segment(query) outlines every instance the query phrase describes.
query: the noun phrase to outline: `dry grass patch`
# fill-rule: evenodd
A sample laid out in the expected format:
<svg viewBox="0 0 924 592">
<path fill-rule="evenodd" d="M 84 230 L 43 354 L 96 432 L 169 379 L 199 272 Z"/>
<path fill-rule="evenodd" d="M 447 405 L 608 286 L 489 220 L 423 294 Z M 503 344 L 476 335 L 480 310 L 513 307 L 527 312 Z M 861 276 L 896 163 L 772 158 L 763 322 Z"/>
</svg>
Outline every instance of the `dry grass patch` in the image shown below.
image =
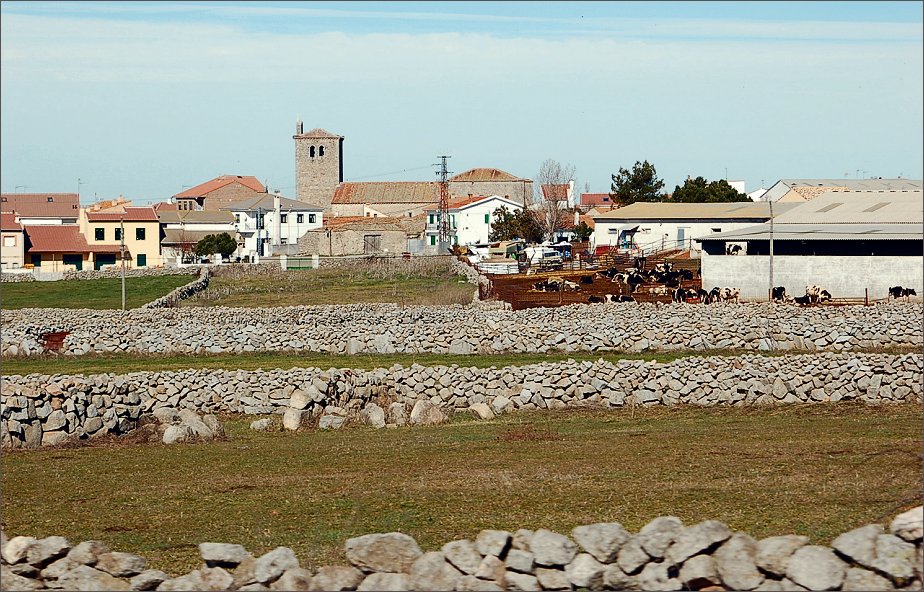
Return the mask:
<svg viewBox="0 0 924 592">
<path fill-rule="evenodd" d="M 776 409 L 694 408 L 519 413 L 488 421 L 455 421 L 444 426 L 379 430 L 355 427 L 333 432 L 262 433 L 249 430 L 250 417 L 228 420 L 228 440 L 194 445 L 126 444 L 5 453 L 2 458 L 3 527 L 7 535 L 64 536 L 71 540 L 104 539 L 113 549 L 144 554 L 155 567 L 176 575 L 199 564 L 196 545 L 202 541 L 236 542 L 259 554 L 280 545 L 292 547 L 307 566 L 344 562 L 342 547 L 346 538 L 372 532 L 402 531 L 415 537 L 426 551 L 457 538 L 474 538 L 481 529 L 549 528 L 567 534 L 575 525 L 614 520 L 635 531 L 658 515 L 676 515 L 689 524 L 716 518 L 758 537 L 790 533 L 805 534 L 820 544 L 859 524 L 880 520 L 920 501 L 921 463 L 920 407 L 913 405 L 870 407 L 839 404 L 785 407 Z"/>
<path fill-rule="evenodd" d="M 471 303 L 475 287 L 453 272 L 446 258 L 435 259 L 417 258 L 410 260 L 357 261 L 347 267 L 310 270 L 284 270 L 272 268 L 250 268 L 246 266 L 230 266 L 218 268 L 211 281 L 208 289 L 185 301 L 182 306 L 267 307 L 274 306 L 351 304 L 360 303 L 393 303 L 403 305 L 439 305 L 466 304 Z"/>
</svg>

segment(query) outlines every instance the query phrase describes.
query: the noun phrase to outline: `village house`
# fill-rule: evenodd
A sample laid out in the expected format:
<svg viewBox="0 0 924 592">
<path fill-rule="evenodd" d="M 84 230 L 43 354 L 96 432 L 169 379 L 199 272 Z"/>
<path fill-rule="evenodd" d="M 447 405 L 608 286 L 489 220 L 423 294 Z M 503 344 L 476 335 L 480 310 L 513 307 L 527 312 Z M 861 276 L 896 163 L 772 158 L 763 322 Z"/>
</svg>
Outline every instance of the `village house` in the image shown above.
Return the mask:
<svg viewBox="0 0 924 592">
<path fill-rule="evenodd" d="M 344 217 L 328 219 L 323 228 L 310 230 L 298 240 L 298 254 L 303 255 L 338 256 L 371 255 L 393 256 L 406 253 L 423 254 L 436 252 L 424 244 L 423 236 L 426 218 L 422 215 L 417 217 L 389 218 Z"/>
<path fill-rule="evenodd" d="M 95 269 L 116 264 L 117 256 L 123 243 L 122 229 L 124 228 L 124 244 L 130 256 L 126 253 L 126 265 L 136 267 L 154 267 L 163 265 L 160 246 L 161 232 L 159 219 L 153 207 L 149 206 L 126 207 L 120 212 L 94 212 L 87 209 L 81 211 L 79 227 L 91 251 L 95 253 L 93 260 Z"/>
<path fill-rule="evenodd" d="M 513 213 L 522 209 L 522 205 L 509 199 L 495 195 L 493 196 L 474 196 L 450 200 L 448 205 L 450 244 L 457 245 L 469 245 L 483 243 L 488 241 L 496 210 L 502 207 Z M 431 207 L 425 210 L 427 221 L 425 229 L 425 240 L 427 245 L 436 246 L 438 242 L 440 219 L 439 207 Z"/>
<path fill-rule="evenodd" d="M 240 237 L 237 255 L 251 261 L 254 256 L 263 256 L 297 251 L 298 239 L 310 230 L 320 228 L 324 222 L 323 211 L 320 207 L 275 195 L 264 194 L 252 197 L 223 206 L 222 210 L 228 212 L 233 216 L 236 229 Z"/>
<path fill-rule="evenodd" d="M 267 189 L 256 177 L 236 175 L 222 175 L 213 179 L 174 195 L 173 199 L 179 211 L 194 211 L 198 210 L 217 211 L 232 203 L 261 196 L 267 194 Z"/>
<path fill-rule="evenodd" d="M 195 259 L 195 248 L 198 242 L 210 234 L 217 234 L 226 233 L 239 242 L 240 238 L 238 234 L 234 215 L 228 211 L 210 211 L 170 210 L 161 208 L 156 210 L 161 228 L 161 252 L 165 263 L 192 263 Z"/>
<path fill-rule="evenodd" d="M 49 225 L 76 224 L 79 217 L 79 196 L 75 193 L 5 193 L 0 195 L 0 211 L 15 213 L 16 221 L 23 225 Z"/>
<path fill-rule="evenodd" d="M 0 212 L 0 248 L 0 267 L 4 270 L 22 268 L 25 262 L 25 238 L 22 225 L 15 220 L 15 214 L 12 212 Z"/>
</svg>

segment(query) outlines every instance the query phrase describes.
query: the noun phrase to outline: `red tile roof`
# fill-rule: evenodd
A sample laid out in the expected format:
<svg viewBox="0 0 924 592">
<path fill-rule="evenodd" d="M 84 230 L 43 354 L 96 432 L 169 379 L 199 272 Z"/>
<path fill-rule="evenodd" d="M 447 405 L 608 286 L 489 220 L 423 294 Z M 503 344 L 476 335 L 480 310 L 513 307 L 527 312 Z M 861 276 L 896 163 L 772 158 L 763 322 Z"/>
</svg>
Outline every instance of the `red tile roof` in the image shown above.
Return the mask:
<svg viewBox="0 0 924 592">
<path fill-rule="evenodd" d="M 266 189 L 255 176 L 223 175 L 211 180 L 186 190 L 173 196 L 177 198 L 196 198 L 205 196 L 214 191 L 233 183 L 237 183 L 249 188 L 256 192 L 262 193 L 266 193 Z"/>
<path fill-rule="evenodd" d="M 450 178 L 449 181 L 464 181 L 468 182 L 475 181 L 504 181 L 523 180 L 511 174 L 496 168 L 474 168 L 458 174 Z"/>
<path fill-rule="evenodd" d="M 126 207 L 123 212 L 87 212 L 87 221 L 92 222 L 117 221 L 121 220 L 134 222 L 145 221 L 158 221 L 159 219 L 154 208 L 149 206 L 141 207 Z"/>
<path fill-rule="evenodd" d="M 613 202 L 608 193 L 582 193 L 580 202 L 582 206 L 614 205 Z"/>
<path fill-rule="evenodd" d="M 439 184 L 435 182 L 345 182 L 338 185 L 332 198 L 332 204 L 373 204 L 396 203 L 420 203 L 427 204 L 439 202 Z"/>
<path fill-rule="evenodd" d="M 23 227 L 31 245 L 26 252 L 33 253 L 59 253 L 63 252 L 70 253 L 85 253 L 91 251 L 84 237 L 80 232 L 78 225 L 30 225 Z"/>
<path fill-rule="evenodd" d="M 490 196 L 469 196 L 460 198 L 450 199 L 448 205 L 450 209 L 455 209 L 464 207 L 471 204 L 488 198 Z"/>
<path fill-rule="evenodd" d="M 156 212 L 171 211 L 178 211 L 177 204 L 173 203 L 165 202 L 159 202 L 152 205 Z"/>
<path fill-rule="evenodd" d="M 567 200 L 569 185 L 567 184 L 543 184 L 541 187 L 543 197 L 547 200 L 563 201 Z"/>
<path fill-rule="evenodd" d="M 22 231 L 22 227 L 19 223 L 15 221 L 15 212 L 2 212 L 0 215 L 0 230 L 7 231 Z"/>
<path fill-rule="evenodd" d="M 79 214 L 79 196 L 74 193 L 5 193 L 0 195 L 0 205 L 4 210 L 15 211 L 20 217 L 33 218 L 76 218 Z"/>
</svg>

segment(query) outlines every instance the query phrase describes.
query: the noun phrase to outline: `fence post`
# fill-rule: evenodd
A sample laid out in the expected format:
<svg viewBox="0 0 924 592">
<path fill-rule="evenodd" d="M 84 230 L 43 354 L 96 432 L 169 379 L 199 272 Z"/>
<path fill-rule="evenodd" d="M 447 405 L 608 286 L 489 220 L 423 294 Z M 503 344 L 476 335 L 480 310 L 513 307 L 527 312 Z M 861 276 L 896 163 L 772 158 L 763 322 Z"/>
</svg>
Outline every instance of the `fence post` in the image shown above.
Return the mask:
<svg viewBox="0 0 924 592">
<path fill-rule="evenodd" d="M 865 288 L 865 305 L 868 306 L 869 306 L 869 301 L 868 288 L 869 287 Z"/>
</svg>

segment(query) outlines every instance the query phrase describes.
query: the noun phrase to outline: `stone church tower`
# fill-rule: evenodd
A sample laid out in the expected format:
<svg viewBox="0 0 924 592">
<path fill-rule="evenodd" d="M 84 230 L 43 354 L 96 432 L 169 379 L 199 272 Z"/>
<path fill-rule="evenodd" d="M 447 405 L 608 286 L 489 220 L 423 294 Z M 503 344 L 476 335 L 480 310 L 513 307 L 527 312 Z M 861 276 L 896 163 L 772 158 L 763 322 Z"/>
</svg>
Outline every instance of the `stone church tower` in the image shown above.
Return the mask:
<svg viewBox="0 0 924 592">
<path fill-rule="evenodd" d="M 328 213 L 331 208 L 331 202 L 334 191 L 338 184 L 343 181 L 342 145 L 344 138 L 319 128 L 304 133 L 302 120 L 296 122 L 295 147 L 296 193 L 297 200 L 322 208 Z"/>
</svg>

